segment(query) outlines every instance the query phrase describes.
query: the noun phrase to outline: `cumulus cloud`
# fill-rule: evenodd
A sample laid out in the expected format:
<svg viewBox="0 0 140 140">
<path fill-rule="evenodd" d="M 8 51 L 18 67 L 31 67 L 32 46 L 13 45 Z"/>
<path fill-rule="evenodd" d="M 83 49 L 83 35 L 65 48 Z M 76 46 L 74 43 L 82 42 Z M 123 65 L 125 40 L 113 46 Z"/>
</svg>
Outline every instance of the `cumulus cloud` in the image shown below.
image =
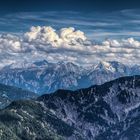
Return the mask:
<svg viewBox="0 0 140 140">
<path fill-rule="evenodd" d="M 8 53 L 9 52 L 13 53 L 16 52 L 20 51 L 21 49 L 21 42 L 20 42 L 18 37 L 8 34 L 6 35 L 1 35 L 0 38 L 0 49 L 2 53 L 3 51 Z"/>
<path fill-rule="evenodd" d="M 133 39 L 134 38 L 129 38 L 127 39 L 122 39 L 121 41 L 113 40 L 108 40 L 103 42 L 104 45 L 108 45 L 112 47 L 118 47 L 116 48 L 120 47 L 124 47 L 133 48 L 138 48 L 140 46 L 140 42 Z"/>
<path fill-rule="evenodd" d="M 36 27 L 31 27 L 30 31 L 25 33 L 23 36 L 16 36 L 11 34 L 1 35 L 0 36 L 0 66 L 6 65 L 7 64 L 20 62 L 24 61 L 31 62 L 38 60 L 45 59 L 49 61 L 55 62 L 60 61 L 70 61 L 85 65 L 90 64 L 97 63 L 98 61 L 107 60 L 105 61 L 112 60 L 120 61 L 124 63 L 136 64 L 140 64 L 139 60 L 140 58 L 140 43 L 139 41 L 132 38 L 117 40 L 113 40 L 109 39 L 104 41 L 97 44 L 89 40 L 83 32 L 79 30 L 74 29 L 73 27 L 65 28 L 58 30 L 53 29 L 52 27 L 44 26 L 42 27 L 38 26 Z"/>
<path fill-rule="evenodd" d="M 51 45 L 53 47 L 57 47 L 61 48 L 59 47 L 71 48 L 73 47 L 75 49 L 80 49 L 83 44 L 87 39 L 83 32 L 78 30 L 76 30 L 72 27 L 66 28 L 62 28 L 57 34 L 55 30 L 51 27 L 47 27 L 43 26 L 44 27 L 37 26 L 39 27 L 31 27 L 31 28 L 30 32 L 25 33 L 24 37 L 30 42 L 34 42 L 32 43 Z M 74 47 L 77 46 L 76 48 Z"/>
</svg>

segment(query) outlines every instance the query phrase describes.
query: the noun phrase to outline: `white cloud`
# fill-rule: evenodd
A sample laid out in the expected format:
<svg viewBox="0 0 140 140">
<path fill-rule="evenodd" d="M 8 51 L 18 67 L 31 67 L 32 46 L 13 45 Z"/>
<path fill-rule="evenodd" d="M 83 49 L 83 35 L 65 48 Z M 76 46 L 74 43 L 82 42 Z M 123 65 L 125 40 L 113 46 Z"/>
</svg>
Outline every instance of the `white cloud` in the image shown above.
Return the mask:
<svg viewBox="0 0 140 140">
<path fill-rule="evenodd" d="M 1 62 L 0 66 L 15 62 L 28 61 L 30 62 L 42 59 L 47 59 L 47 60 L 55 62 L 60 61 L 70 61 L 75 62 L 81 64 L 90 64 L 97 63 L 97 61 L 106 60 L 106 61 L 110 60 L 114 60 L 124 62 L 122 63 L 140 64 L 139 60 L 140 58 L 140 42 L 132 38 L 117 40 L 113 40 L 109 39 L 97 44 L 95 44 L 88 40 L 88 39 L 82 31 L 76 30 L 72 27 L 67 28 L 63 28 L 58 31 L 57 31 L 51 27 L 47 27 L 43 26 L 44 27 L 37 26 L 39 27 L 31 27 L 30 31 L 26 33 L 22 36 L 15 36 L 10 34 L 6 35 L 0 35 L 0 62 Z"/>
<path fill-rule="evenodd" d="M 10 35 L 11 34 L 6 34 L 8 35 L 1 35 L 0 38 L 0 51 L 3 52 L 3 51 L 8 53 L 9 52 L 13 53 L 16 52 L 20 51 L 21 49 L 21 43 L 18 37 Z"/>
<path fill-rule="evenodd" d="M 73 46 L 73 49 L 80 49 L 80 48 L 83 49 L 83 47 L 81 48 L 82 43 L 87 39 L 83 32 L 79 31 L 80 30 L 76 31 L 75 30 L 73 27 L 66 28 L 62 28 L 57 34 L 54 28 L 53 30 L 53 28 L 49 26 L 50 27 L 46 26 L 48 27 L 43 26 L 43 27 L 38 26 L 36 27 L 31 27 L 31 28 L 30 32 L 25 33 L 24 37 L 26 37 L 24 38 L 28 40 L 27 41 L 34 43 L 46 45 L 51 45 L 53 47 L 59 47 L 59 48 L 63 47 L 72 48 Z M 78 46 L 75 48 L 76 44 Z"/>
<path fill-rule="evenodd" d="M 138 48 L 140 46 L 140 42 L 133 39 L 134 38 L 129 38 L 127 39 L 122 39 L 121 41 L 113 40 L 108 40 L 103 42 L 104 45 L 108 45 L 114 47 L 118 47 L 116 48 L 121 47 L 126 47 L 130 48 L 128 47 L 133 48 Z"/>
</svg>

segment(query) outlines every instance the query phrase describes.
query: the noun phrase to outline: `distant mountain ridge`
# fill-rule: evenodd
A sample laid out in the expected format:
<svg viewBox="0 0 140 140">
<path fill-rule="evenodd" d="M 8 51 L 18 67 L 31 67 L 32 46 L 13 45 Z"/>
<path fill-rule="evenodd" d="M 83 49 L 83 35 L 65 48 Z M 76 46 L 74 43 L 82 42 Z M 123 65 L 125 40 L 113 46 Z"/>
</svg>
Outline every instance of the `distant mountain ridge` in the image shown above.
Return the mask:
<svg viewBox="0 0 140 140">
<path fill-rule="evenodd" d="M 44 140 L 46 139 L 53 140 L 111 140 L 140 139 L 139 131 L 140 125 L 140 76 L 133 76 L 129 77 L 123 77 L 106 83 L 102 85 L 95 85 L 88 88 L 76 90 L 77 91 L 63 90 L 59 90 L 54 93 L 50 94 L 43 95 L 36 100 L 26 101 L 15 101 L 6 108 L 0 111 L 0 128 L 1 132 L 0 139 L 3 140 L 7 139 L 20 140 L 26 139 L 27 140 L 31 140 L 35 139 Z"/>
<path fill-rule="evenodd" d="M 117 78 L 125 76 L 130 76 L 140 74 L 140 66 L 136 65 L 132 67 L 123 64 L 119 62 L 114 61 L 110 61 L 106 62 L 103 61 L 98 64 L 94 65 L 90 67 L 85 67 L 79 66 L 73 63 L 69 62 L 50 63 L 45 60 L 41 61 L 39 61 L 32 63 L 13 64 L 5 67 L 1 70 L 0 71 L 0 83 L 4 84 L 18 87 L 29 90 L 36 93 L 40 94 L 49 93 L 53 92 L 59 89 L 67 89 L 74 90 L 88 87 L 92 85 L 98 84 L 99 85 Z"/>
<path fill-rule="evenodd" d="M 21 100 L 19 99 L 25 100 L 34 99 L 38 97 L 35 93 L 21 89 L 16 87 L 8 86 L 1 84 L 0 85 L 0 109 L 5 107 L 9 105 L 12 101 Z"/>
</svg>

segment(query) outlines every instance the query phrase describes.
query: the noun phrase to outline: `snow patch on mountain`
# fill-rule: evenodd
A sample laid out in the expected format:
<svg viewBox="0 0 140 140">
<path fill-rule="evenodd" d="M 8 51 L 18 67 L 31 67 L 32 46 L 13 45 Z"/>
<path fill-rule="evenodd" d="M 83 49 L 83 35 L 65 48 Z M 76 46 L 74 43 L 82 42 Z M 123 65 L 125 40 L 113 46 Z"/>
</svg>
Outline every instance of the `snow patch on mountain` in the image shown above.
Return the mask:
<svg viewBox="0 0 140 140">
<path fill-rule="evenodd" d="M 4 83 L 3 84 L 15 86 L 33 91 L 40 94 L 53 92 L 58 89 L 68 89 L 75 90 L 80 88 L 84 88 L 88 87 L 92 85 L 99 85 L 117 78 L 125 76 L 134 75 L 140 73 L 140 66 L 133 66 L 131 67 L 115 61 L 102 61 L 89 67 L 82 66 L 75 64 L 71 62 L 67 62 L 51 63 L 45 60 L 41 61 L 37 61 L 32 63 L 23 62 L 25 63 L 17 63 L 9 65 L 0 70 L 0 83 Z"/>
</svg>

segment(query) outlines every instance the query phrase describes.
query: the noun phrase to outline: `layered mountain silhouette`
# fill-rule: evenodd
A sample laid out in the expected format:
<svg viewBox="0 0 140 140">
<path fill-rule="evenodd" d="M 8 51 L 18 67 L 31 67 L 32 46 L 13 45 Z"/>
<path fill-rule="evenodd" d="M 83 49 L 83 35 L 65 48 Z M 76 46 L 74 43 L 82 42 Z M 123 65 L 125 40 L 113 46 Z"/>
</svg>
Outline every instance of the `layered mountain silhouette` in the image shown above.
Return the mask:
<svg viewBox="0 0 140 140">
<path fill-rule="evenodd" d="M 76 90 L 77 91 L 65 90 L 58 90 L 51 94 L 46 94 L 41 96 L 34 100 L 21 100 L 12 102 L 9 106 L 4 109 L 0 111 L 0 139 L 3 140 L 9 139 L 18 140 L 60 140 L 58 139 L 71 140 L 108 140 L 129 139 L 127 140 L 136 139 L 140 139 L 139 131 L 140 125 L 140 76 L 132 76 L 128 77 L 124 77 L 105 83 L 101 85 L 95 85 L 88 88 Z"/>
<path fill-rule="evenodd" d="M 10 104 L 12 101 L 23 99 L 24 100 L 34 99 L 38 97 L 39 96 L 35 94 L 35 93 L 21 89 L 21 88 L 14 87 L 1 84 L 0 85 L 0 108 L 3 108 Z"/>
</svg>

